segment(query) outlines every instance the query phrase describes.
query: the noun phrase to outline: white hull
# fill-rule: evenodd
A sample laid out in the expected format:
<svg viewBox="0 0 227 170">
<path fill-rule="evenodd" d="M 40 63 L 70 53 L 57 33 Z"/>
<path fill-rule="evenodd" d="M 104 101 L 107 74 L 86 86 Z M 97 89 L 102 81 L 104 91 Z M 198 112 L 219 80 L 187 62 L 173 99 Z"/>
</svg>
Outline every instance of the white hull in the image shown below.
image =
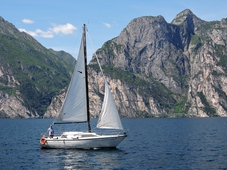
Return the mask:
<svg viewBox="0 0 227 170">
<path fill-rule="evenodd" d="M 126 136 L 125 134 L 119 135 L 99 135 L 95 133 L 79 132 L 65 132 L 60 136 L 56 136 L 53 138 L 46 137 L 45 139 L 43 138 L 40 139 L 46 140 L 44 144 L 40 142 L 41 147 L 44 148 L 50 148 L 69 149 L 85 149 L 104 148 L 115 148 Z"/>
</svg>

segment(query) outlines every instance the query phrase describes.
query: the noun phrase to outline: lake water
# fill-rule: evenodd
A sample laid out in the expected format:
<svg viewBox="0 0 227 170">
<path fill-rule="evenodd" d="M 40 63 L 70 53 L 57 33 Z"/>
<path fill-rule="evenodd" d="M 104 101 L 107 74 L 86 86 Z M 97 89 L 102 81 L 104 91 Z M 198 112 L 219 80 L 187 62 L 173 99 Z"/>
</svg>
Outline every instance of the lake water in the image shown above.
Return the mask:
<svg viewBox="0 0 227 170">
<path fill-rule="evenodd" d="M 126 170 L 131 169 L 143 169 L 141 170 L 151 169 L 227 169 L 227 118 L 180 118 L 174 119 L 160 118 L 137 119 L 122 119 L 122 123 L 124 128 L 128 129 L 128 136 L 116 149 L 88 150 L 41 149 L 39 143 L 41 133 L 46 131 L 49 126 L 53 121 L 53 119 L 0 119 L 0 169 L 6 170 L 29 169 L 27 170 L 38 169 L 46 169 L 50 170 L 69 169 L 118 169 Z M 94 126 L 98 119 L 92 119 L 92 126 Z M 54 126 L 55 130 L 59 127 Z"/>
</svg>

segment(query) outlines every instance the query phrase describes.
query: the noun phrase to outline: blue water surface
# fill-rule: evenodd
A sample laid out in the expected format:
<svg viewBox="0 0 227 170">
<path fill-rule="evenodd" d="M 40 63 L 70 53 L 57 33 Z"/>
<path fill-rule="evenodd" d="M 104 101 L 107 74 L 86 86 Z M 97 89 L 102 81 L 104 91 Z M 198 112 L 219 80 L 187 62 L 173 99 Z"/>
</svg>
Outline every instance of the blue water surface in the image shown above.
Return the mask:
<svg viewBox="0 0 227 170">
<path fill-rule="evenodd" d="M 87 150 L 65 149 L 41 149 L 39 143 L 41 133 L 45 132 L 49 126 L 53 121 L 53 119 L 0 119 L 0 169 L 7 169 L 11 170 L 18 169 L 46 169 L 50 170 L 69 169 L 120 169 L 124 170 L 133 169 L 212 169 L 227 169 L 227 118 L 178 118 L 174 119 L 164 118 L 148 118 L 144 119 L 136 118 L 134 119 L 122 119 L 122 123 L 125 129 L 128 129 L 128 137 L 115 149 Z M 98 119 L 92 119 L 93 130 Z M 74 125 L 74 127 L 79 129 L 81 125 Z M 56 132 L 60 128 L 54 126 Z"/>
</svg>

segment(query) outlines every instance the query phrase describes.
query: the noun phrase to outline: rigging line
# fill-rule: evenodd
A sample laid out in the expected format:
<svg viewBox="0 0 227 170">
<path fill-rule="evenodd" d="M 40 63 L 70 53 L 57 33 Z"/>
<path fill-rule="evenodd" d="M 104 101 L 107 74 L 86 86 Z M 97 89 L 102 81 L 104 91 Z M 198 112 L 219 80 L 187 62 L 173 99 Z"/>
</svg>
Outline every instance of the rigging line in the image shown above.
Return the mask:
<svg viewBox="0 0 227 170">
<path fill-rule="evenodd" d="M 94 54 L 96 58 L 101 71 L 102 75 L 106 81 L 102 68 L 101 67 L 101 65 L 97 56 L 96 51 Z M 88 28 L 87 30 L 88 36 L 92 47 L 93 51 L 95 51 L 94 48 L 90 35 L 88 31 Z"/>
</svg>

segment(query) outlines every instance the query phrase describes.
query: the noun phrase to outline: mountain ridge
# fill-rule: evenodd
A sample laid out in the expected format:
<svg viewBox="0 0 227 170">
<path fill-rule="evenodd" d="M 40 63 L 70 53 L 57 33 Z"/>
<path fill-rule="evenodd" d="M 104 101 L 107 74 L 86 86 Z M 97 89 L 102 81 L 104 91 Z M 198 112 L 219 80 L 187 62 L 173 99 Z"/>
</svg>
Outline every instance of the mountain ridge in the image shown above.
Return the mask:
<svg viewBox="0 0 227 170">
<path fill-rule="evenodd" d="M 227 18 L 224 18 L 220 21 L 205 21 L 199 18 L 188 9 L 177 14 L 170 24 L 166 22 L 163 16 L 146 16 L 133 19 L 121 32 L 118 36 L 105 42 L 101 48 L 96 51 L 97 56 L 102 66 L 121 117 L 227 117 L 227 73 L 227 52 L 226 48 L 227 38 Z M 94 54 L 88 66 L 90 106 L 90 111 L 93 117 L 97 117 L 100 110 L 104 92 L 104 85 L 100 71 L 97 66 L 98 65 Z M 48 100 L 49 106 L 44 115 L 36 112 L 36 116 L 52 117 L 56 117 L 63 101 L 67 84 L 65 82 Z M 14 87 L 21 83 L 21 82 L 11 76 L 8 80 L 7 87 L 11 86 Z M 53 54 L 60 62 L 64 55 L 60 52 L 43 51 L 47 54 Z M 3 71 L 0 70 L 0 83 L 5 74 L 10 74 L 11 70 Z M 10 93 L 5 90 L 4 96 L 13 97 Z M 69 79 L 71 69 L 66 73 Z M 66 68 L 73 67 L 62 63 Z M 15 95 L 19 100 L 21 95 Z M 37 69 L 33 65 L 30 69 Z M 0 61 L 5 59 L 0 57 Z M 4 68 L 8 68 L 6 64 Z M 61 72 L 55 71 L 59 74 Z"/>
<path fill-rule="evenodd" d="M 71 56 L 72 60 L 65 59 L 63 60 L 58 54 L 54 54 L 52 50 L 47 49 L 43 46 L 31 36 L 26 33 L 20 31 L 12 24 L 0 17 L 0 97 L 0 117 L 21 118 L 39 117 L 44 115 L 47 107 L 50 103 L 53 97 L 63 88 L 69 83 L 70 75 L 73 69 L 72 64 L 73 57 Z"/>
</svg>

